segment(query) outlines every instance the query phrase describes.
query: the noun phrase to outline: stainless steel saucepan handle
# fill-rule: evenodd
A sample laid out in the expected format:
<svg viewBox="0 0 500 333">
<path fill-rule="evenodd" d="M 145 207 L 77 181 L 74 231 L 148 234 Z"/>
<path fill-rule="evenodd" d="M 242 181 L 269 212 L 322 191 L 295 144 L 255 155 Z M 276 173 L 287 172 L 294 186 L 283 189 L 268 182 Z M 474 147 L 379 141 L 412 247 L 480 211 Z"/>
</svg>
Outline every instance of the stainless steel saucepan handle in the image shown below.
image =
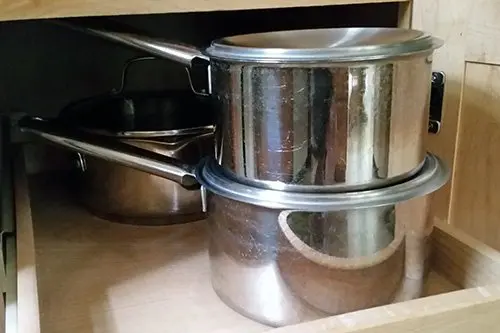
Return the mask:
<svg viewBox="0 0 500 333">
<path fill-rule="evenodd" d="M 137 147 L 133 146 L 112 138 L 91 134 L 66 127 L 55 120 L 27 116 L 21 119 L 18 123 L 21 131 L 30 132 L 56 144 L 84 154 L 89 155 L 126 166 L 149 173 L 174 181 L 187 188 L 194 188 L 199 186 L 194 174 L 194 170 L 196 166 L 183 163 L 178 160 L 165 156 Z"/>
<path fill-rule="evenodd" d="M 88 34 L 97 36 L 144 51 L 152 55 L 178 62 L 190 67 L 194 58 L 200 58 L 206 60 L 210 60 L 200 50 L 192 46 L 178 43 L 171 43 L 158 38 L 149 37 L 141 34 L 117 31 L 110 31 L 104 28 L 97 28 L 93 26 L 75 22 L 71 22 L 66 20 L 55 20 L 55 24 Z"/>
<path fill-rule="evenodd" d="M 107 40 L 119 43 L 146 52 L 151 55 L 177 62 L 186 66 L 189 82 L 194 93 L 204 96 L 210 95 L 211 87 L 211 81 L 209 65 L 210 60 L 208 56 L 204 55 L 200 50 L 193 46 L 175 42 L 169 42 L 159 38 L 155 38 L 144 35 L 127 32 L 112 31 L 105 29 L 74 23 L 70 23 L 67 21 L 57 21 L 57 24 L 78 31 L 103 38 Z M 194 85 L 191 71 L 195 66 L 195 59 L 202 59 L 202 65 L 207 71 L 205 75 L 207 79 L 206 83 L 203 83 L 203 87 L 198 89 Z"/>
</svg>

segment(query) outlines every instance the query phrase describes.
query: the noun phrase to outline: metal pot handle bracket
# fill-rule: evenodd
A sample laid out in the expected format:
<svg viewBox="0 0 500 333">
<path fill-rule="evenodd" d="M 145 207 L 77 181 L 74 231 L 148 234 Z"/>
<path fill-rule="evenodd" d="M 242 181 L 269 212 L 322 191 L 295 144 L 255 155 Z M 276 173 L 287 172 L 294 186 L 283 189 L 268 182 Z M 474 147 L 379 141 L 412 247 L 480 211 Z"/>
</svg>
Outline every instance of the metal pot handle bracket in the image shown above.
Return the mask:
<svg viewBox="0 0 500 333">
<path fill-rule="evenodd" d="M 137 57 L 127 60 L 122 68 L 121 79 L 120 85 L 118 89 L 112 89 L 111 93 L 116 95 L 125 93 L 125 87 L 126 89 L 128 75 L 130 67 L 136 63 L 145 61 L 158 60 L 158 58 L 151 56 L 146 56 L 142 57 Z"/>
</svg>

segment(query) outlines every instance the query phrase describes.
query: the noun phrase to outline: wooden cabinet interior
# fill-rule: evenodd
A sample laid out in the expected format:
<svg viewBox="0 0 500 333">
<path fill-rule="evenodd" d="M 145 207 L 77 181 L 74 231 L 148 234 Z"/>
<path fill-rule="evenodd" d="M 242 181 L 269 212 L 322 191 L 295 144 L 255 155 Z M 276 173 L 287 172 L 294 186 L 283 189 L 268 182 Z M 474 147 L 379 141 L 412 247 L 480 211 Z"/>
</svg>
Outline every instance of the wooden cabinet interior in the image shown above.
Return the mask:
<svg viewBox="0 0 500 333">
<path fill-rule="evenodd" d="M 445 39 L 445 46 L 436 53 L 433 63 L 435 70 L 444 71 L 446 75 L 445 93 L 443 107 L 442 129 L 439 135 L 429 135 L 429 149 L 443 158 L 454 169 L 452 181 L 435 195 L 433 206 L 433 214 L 436 220 L 445 221 L 494 248 L 500 251 L 500 226 L 498 222 L 500 211 L 500 199 L 498 166 L 500 162 L 498 151 L 500 135 L 498 102 L 500 101 L 500 51 L 496 42 L 500 36 L 500 25 L 498 21 L 500 3 L 493 0 L 469 0 L 457 2 L 452 0 L 418 0 L 413 3 L 413 27 L 424 30 Z"/>
<path fill-rule="evenodd" d="M 65 0 L 52 0 L 40 2 L 33 0 L 9 0 L 0 2 L 0 21 L 62 17 L 140 14 L 219 11 L 250 9 L 277 8 L 318 6 L 353 4 L 394 2 L 404 2 L 405 0 L 293 0 L 280 1 L 260 0 L 251 1 L 245 0 L 193 0 L 189 1 L 175 0 L 166 0 L 162 1 L 152 0 L 130 0 L 108 1 L 84 0 L 69 1 Z"/>
<path fill-rule="evenodd" d="M 142 54 L 133 50 L 53 25 L 41 18 L 84 16 L 105 16 L 94 19 L 111 19 L 137 27 L 154 35 L 203 46 L 215 38 L 228 35 L 271 30 L 344 26 L 409 26 L 427 31 L 446 40 L 446 45 L 435 53 L 434 68 L 446 73 L 443 126 L 439 135 L 429 135 L 429 148 L 454 168 L 453 180 L 433 198 L 433 216 L 437 226 L 433 236 L 434 247 L 433 268 L 448 280 L 434 279 L 429 294 L 453 291 L 456 285 L 467 290 L 326 319 L 309 326 L 299 326 L 276 331 L 284 332 L 323 331 L 348 332 L 399 332 L 406 330 L 425 332 L 467 332 L 473 330 L 491 331 L 500 303 L 499 286 L 479 287 L 497 283 L 500 270 L 498 254 L 481 241 L 500 251 L 500 228 L 497 223 L 499 211 L 497 184 L 500 180 L 495 168 L 500 161 L 495 149 L 500 137 L 496 104 L 499 100 L 500 76 L 500 54 L 495 42 L 500 31 L 497 20 L 500 5 L 493 0 L 468 1 L 438 0 L 416 0 L 410 3 L 391 0 L 291 0 L 271 2 L 267 0 L 245 1 L 164 1 L 146 0 L 108 1 L 80 0 L 18 1 L 0 1 L 0 22 L 0 39 L 2 47 L 0 98 L 1 112 L 55 115 L 70 101 L 109 91 L 118 85 L 122 65 L 126 60 Z M 19 209 L 18 214 L 18 246 L 23 248 L 17 264 L 24 269 L 19 274 L 20 309 L 34 320 L 19 321 L 19 333 L 40 332 L 37 281 L 35 265 L 35 246 L 30 211 Z M 144 65 L 131 73 L 131 81 L 136 89 L 186 89 L 188 84 L 183 67 L 177 64 L 162 61 Z M 54 147 L 37 144 L 35 149 L 30 145 L 26 149 L 34 154 L 27 154 L 29 171 L 36 173 L 41 169 L 52 168 L 57 155 L 66 155 L 65 151 Z M 262 9 L 270 7 L 291 7 L 278 9 Z"/>
</svg>

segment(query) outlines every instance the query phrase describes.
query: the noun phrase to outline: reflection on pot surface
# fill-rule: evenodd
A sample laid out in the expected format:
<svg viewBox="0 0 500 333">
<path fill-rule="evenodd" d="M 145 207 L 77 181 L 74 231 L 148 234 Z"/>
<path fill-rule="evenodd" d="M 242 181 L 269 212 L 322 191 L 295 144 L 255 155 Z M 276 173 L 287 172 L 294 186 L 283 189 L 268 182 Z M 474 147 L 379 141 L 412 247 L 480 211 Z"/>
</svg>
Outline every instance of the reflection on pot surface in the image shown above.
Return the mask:
<svg viewBox="0 0 500 333">
<path fill-rule="evenodd" d="M 216 135 L 218 160 L 237 180 L 254 186 L 287 191 L 332 192 L 379 188 L 394 184 L 418 172 L 424 161 L 425 153 L 423 142 L 427 130 L 429 98 L 431 85 L 431 64 L 433 51 L 442 45 L 441 41 L 422 31 L 409 29 L 372 27 L 314 29 L 267 32 L 225 37 L 213 41 L 208 49 L 200 50 L 195 47 L 131 33 L 116 32 L 65 23 L 75 29 L 138 49 L 161 58 L 176 61 L 186 66 L 192 82 L 198 68 L 207 69 L 199 81 L 208 83 L 201 88 L 192 87 L 195 93 L 210 97 L 214 101 L 215 111 L 219 118 Z"/>
<path fill-rule="evenodd" d="M 403 221 L 398 221 L 395 231 L 395 215 L 391 213 L 395 206 L 321 213 L 271 210 L 215 196 L 210 198 L 209 214 L 210 232 L 210 253 L 213 286 L 219 296 L 234 309 L 258 321 L 274 326 L 286 325 L 374 306 L 390 303 L 401 285 L 404 271 L 404 248 Z M 378 237 L 373 237 L 374 230 Z"/>
<path fill-rule="evenodd" d="M 159 225 L 181 223 L 199 220 L 205 218 L 206 214 L 202 211 L 202 198 L 199 190 L 188 190 L 177 183 L 160 177 L 112 162 L 86 155 L 80 155 L 83 159 L 85 166 L 80 175 L 79 189 L 82 202 L 93 214 L 109 220 L 130 224 Z M 154 139 L 142 138 L 115 138 L 122 142 L 189 163 L 196 163 L 200 158 L 213 152 L 213 134 L 209 132 L 204 134 L 201 130 L 201 134 L 182 137 L 162 137 Z"/>
<path fill-rule="evenodd" d="M 212 66 L 212 77 L 217 110 L 223 110 L 219 138 L 222 145 L 221 165 L 228 169 L 241 181 L 246 181 L 250 184 L 280 189 L 277 183 L 289 185 L 285 189 L 324 191 L 339 190 L 350 190 L 390 184 L 415 174 L 420 168 L 425 157 L 423 142 L 427 129 L 427 109 L 430 85 L 431 64 L 425 56 L 420 58 L 402 59 L 391 62 L 344 64 L 317 64 L 312 68 L 292 66 L 273 67 L 266 65 L 215 62 Z M 308 188 L 299 185 L 317 185 Z"/>
<path fill-rule="evenodd" d="M 385 248 L 393 241 L 395 231 L 394 206 L 389 206 L 380 208 L 369 208 L 361 210 L 316 213 L 300 212 L 290 212 L 287 218 L 288 229 L 295 234 L 299 240 L 319 253 L 341 258 L 355 258 L 361 256 L 369 256 Z"/>
</svg>

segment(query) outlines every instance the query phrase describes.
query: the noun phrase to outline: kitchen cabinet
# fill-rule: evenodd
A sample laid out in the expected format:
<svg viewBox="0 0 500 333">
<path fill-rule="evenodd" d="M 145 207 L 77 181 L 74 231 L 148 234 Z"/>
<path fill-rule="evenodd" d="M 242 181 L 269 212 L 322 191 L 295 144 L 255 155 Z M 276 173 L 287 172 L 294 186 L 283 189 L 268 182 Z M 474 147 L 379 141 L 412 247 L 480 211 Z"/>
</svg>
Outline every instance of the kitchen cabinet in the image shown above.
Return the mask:
<svg viewBox="0 0 500 333">
<path fill-rule="evenodd" d="M 178 12 L 215 12 L 245 9 L 322 6 L 342 8 L 346 5 L 371 6 L 375 3 L 394 3 L 398 11 L 374 11 L 372 17 L 386 17 L 387 26 L 417 27 L 445 40 L 445 45 L 436 51 L 433 61 L 435 71 L 442 71 L 446 78 L 440 132 L 428 136 L 428 149 L 442 157 L 452 167 L 453 175 L 448 185 L 433 196 L 431 216 L 436 226 L 432 236 L 431 271 L 423 298 L 336 316 L 304 324 L 275 329 L 275 333 L 312 332 L 356 332 L 371 333 L 414 332 L 463 333 L 472 331 L 493 332 L 497 330 L 497 313 L 500 309 L 500 226 L 497 222 L 500 211 L 500 177 L 495 170 L 500 161 L 495 151 L 500 143 L 499 117 L 496 106 L 500 98 L 500 49 L 495 42 L 499 36 L 500 26 L 496 19 L 500 4 L 493 0 L 420 0 L 408 1 L 348 0 L 224 1 L 99 1 L 83 0 L 7 1 L 0 2 L 0 20 L 9 21 L 59 17 L 173 13 Z M 88 225 L 83 221 L 89 217 L 55 188 L 48 189 L 55 174 L 33 175 L 46 172 L 45 167 L 27 172 L 25 159 L 33 159 L 31 143 L 16 146 L 14 164 L 17 253 L 17 317 L 17 333 L 92 332 L 160 332 L 181 330 L 219 332 L 273 332 L 273 330 L 241 317 L 223 306 L 209 288 L 207 260 L 203 241 L 204 231 L 202 223 L 170 227 L 164 236 L 172 242 L 161 242 L 162 233 L 111 224 L 95 219 Z M 130 266 L 120 252 L 133 242 L 127 253 L 138 262 Z M 177 263 L 168 267 L 157 255 L 169 256 Z M 107 226 L 101 234 L 95 234 L 93 227 L 102 223 Z M 61 298 L 60 303 L 50 299 L 54 294 Z M 145 276 L 133 274 L 142 270 Z"/>
<path fill-rule="evenodd" d="M 250 1 L 246 0 L 193 0 L 189 1 L 175 0 L 129 0 L 109 1 L 87 0 L 49 0 L 45 1 L 25 0 L 18 1 L 14 0 L 8 0 L 0 2 L 0 20 L 36 19 L 43 18 L 86 16 L 109 15 L 140 14 L 212 11 L 269 8 L 277 8 L 353 4 L 392 2 L 398 2 L 402 0 L 283 0 L 279 1 L 265 0 Z"/>
<path fill-rule="evenodd" d="M 429 135 L 429 149 L 444 157 L 454 170 L 452 180 L 434 199 L 434 218 L 444 221 L 496 249 L 500 251 L 500 206 L 498 202 L 500 198 L 500 175 L 497 170 L 500 162 L 497 151 L 500 146 L 500 110 L 498 106 L 500 99 L 500 50 L 496 42 L 500 36 L 500 24 L 497 19 L 500 12 L 500 2 L 487 0 L 473 1 L 419 0 L 414 2 L 412 27 L 423 29 L 444 39 L 447 44 L 436 53 L 433 67 L 445 73 L 446 79 L 443 109 L 442 130 L 439 135 Z"/>
</svg>

